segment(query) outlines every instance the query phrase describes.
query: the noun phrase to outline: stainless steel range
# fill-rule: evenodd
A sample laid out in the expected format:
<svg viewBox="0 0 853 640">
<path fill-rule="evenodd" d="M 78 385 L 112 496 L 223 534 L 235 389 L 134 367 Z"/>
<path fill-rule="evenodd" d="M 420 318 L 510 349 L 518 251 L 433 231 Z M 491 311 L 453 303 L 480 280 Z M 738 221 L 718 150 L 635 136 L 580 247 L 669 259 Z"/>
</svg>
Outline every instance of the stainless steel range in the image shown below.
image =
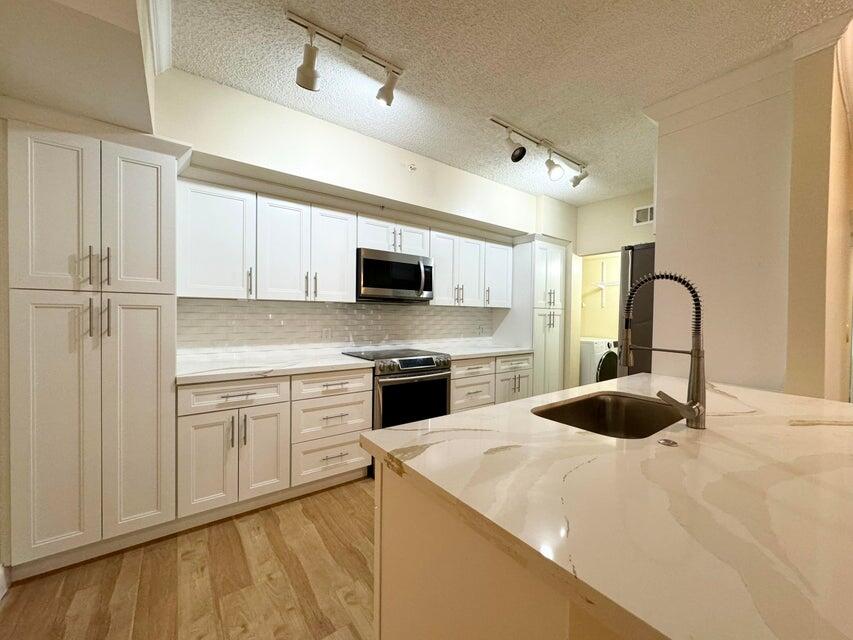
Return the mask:
<svg viewBox="0 0 853 640">
<path fill-rule="evenodd" d="M 375 349 L 344 352 L 344 354 L 374 362 L 374 430 L 449 414 L 450 405 L 450 355 L 442 353 L 412 349 Z"/>
</svg>

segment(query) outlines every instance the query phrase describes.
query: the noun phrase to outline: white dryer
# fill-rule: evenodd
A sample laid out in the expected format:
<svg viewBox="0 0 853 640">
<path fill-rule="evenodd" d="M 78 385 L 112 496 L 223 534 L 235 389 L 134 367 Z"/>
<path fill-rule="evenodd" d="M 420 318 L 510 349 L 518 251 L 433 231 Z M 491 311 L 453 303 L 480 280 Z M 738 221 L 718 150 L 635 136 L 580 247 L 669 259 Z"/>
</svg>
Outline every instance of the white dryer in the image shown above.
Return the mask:
<svg viewBox="0 0 853 640">
<path fill-rule="evenodd" d="M 611 379 L 617 377 L 617 366 L 618 362 L 617 341 L 599 338 L 581 337 L 580 342 L 580 384 L 584 385 Z"/>
</svg>

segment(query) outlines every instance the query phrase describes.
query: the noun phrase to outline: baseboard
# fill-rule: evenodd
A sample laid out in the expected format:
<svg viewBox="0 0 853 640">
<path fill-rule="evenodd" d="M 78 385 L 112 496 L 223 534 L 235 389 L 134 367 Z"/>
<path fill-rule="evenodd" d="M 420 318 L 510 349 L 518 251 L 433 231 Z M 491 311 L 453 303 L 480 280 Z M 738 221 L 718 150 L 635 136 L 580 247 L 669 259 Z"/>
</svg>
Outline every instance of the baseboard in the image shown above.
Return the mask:
<svg viewBox="0 0 853 640">
<path fill-rule="evenodd" d="M 220 520 L 296 498 L 312 493 L 366 477 L 370 468 L 363 468 L 252 499 L 243 501 L 148 528 L 43 558 L 38 559 L 10 567 L 1 567 L 4 571 L 2 577 L 4 585 L 9 585 L 25 579 L 124 550 L 160 538 L 166 537 Z"/>
</svg>

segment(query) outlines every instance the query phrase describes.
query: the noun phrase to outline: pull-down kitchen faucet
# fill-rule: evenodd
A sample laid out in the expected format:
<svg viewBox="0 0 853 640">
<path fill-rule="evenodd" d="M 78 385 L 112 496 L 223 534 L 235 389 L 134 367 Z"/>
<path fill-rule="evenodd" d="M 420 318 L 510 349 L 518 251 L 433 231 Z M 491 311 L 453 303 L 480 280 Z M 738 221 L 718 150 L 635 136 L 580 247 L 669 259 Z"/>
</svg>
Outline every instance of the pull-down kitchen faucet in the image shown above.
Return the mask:
<svg viewBox="0 0 853 640">
<path fill-rule="evenodd" d="M 685 354 L 690 355 L 690 366 L 687 403 L 681 403 L 662 391 L 657 391 L 657 396 L 673 407 L 685 418 L 688 428 L 705 429 L 705 384 L 704 355 L 702 333 L 702 311 L 701 298 L 694 284 L 679 274 L 665 272 L 647 274 L 634 282 L 628 292 L 624 308 L 623 335 L 619 343 L 619 356 L 620 364 L 625 367 L 633 366 L 633 350 L 643 350 Z M 681 350 L 632 345 L 631 326 L 632 322 L 634 298 L 640 288 L 656 280 L 668 280 L 681 284 L 691 294 L 693 310 L 692 321 L 692 345 L 690 350 Z"/>
</svg>

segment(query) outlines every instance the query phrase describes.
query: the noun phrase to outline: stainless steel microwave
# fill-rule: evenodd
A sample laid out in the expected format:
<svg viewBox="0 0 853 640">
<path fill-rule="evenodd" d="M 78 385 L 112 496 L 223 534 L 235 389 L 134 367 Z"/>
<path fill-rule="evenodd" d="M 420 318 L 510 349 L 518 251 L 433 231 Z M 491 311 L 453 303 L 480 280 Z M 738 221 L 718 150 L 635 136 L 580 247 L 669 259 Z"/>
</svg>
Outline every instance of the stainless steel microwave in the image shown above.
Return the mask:
<svg viewBox="0 0 853 640">
<path fill-rule="evenodd" d="M 358 301 L 367 301 L 427 302 L 433 298 L 433 260 L 429 257 L 363 248 L 358 248 L 357 253 L 356 284 Z"/>
</svg>

